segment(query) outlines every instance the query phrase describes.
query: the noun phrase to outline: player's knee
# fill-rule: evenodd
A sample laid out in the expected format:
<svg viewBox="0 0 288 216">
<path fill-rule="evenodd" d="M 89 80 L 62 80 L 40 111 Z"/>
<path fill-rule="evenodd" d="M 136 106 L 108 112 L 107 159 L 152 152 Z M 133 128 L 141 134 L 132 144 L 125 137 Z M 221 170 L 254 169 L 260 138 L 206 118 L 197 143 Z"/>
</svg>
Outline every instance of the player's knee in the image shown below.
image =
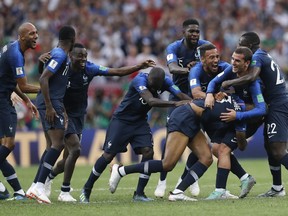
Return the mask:
<svg viewBox="0 0 288 216">
<path fill-rule="evenodd" d="M 73 158 L 77 159 L 80 155 L 80 150 L 81 152 L 80 148 L 73 148 L 70 153 Z"/>
<path fill-rule="evenodd" d="M 211 166 L 212 162 L 213 164 L 213 160 L 212 153 L 208 154 L 210 153 L 205 154 L 201 155 L 201 157 L 199 157 L 199 162 L 200 162 L 206 166 L 208 167 Z"/>
<path fill-rule="evenodd" d="M 286 148 L 286 144 L 280 143 L 276 143 L 278 144 L 271 143 L 273 144 L 270 144 L 269 148 L 270 150 L 270 154 L 275 160 L 280 161 L 286 154 L 287 153 Z"/>
<path fill-rule="evenodd" d="M 103 156 L 107 163 L 109 163 L 114 159 L 115 155 L 116 154 L 112 154 L 104 152 L 102 156 Z"/>
<path fill-rule="evenodd" d="M 141 153 L 143 157 L 143 158 L 148 159 L 153 159 L 154 153 L 153 149 L 149 147 L 146 147 L 141 149 Z"/>
<path fill-rule="evenodd" d="M 178 162 L 171 161 L 163 160 L 163 170 L 167 172 L 169 172 L 173 170 L 177 163 Z"/>
<path fill-rule="evenodd" d="M 221 144 L 218 149 L 218 157 L 222 156 L 223 155 L 227 155 L 231 153 L 231 149 L 226 145 L 225 144 Z"/>
</svg>

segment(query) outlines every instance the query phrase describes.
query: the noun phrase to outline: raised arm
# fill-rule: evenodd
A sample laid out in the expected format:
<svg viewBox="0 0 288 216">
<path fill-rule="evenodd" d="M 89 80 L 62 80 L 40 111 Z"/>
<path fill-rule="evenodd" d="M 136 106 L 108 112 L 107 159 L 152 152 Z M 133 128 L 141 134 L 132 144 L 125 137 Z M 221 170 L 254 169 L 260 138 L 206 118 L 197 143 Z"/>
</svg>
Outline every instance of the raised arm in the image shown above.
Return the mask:
<svg viewBox="0 0 288 216">
<path fill-rule="evenodd" d="M 231 80 L 227 80 L 222 83 L 222 87 L 225 88 L 229 88 L 231 86 L 239 86 L 256 80 L 260 73 L 261 69 L 258 67 L 251 67 L 247 70 L 249 70 L 248 74 L 238 78 Z"/>
<path fill-rule="evenodd" d="M 132 66 L 128 66 L 117 68 L 109 68 L 107 75 L 110 76 L 123 76 L 128 75 L 134 72 L 138 71 L 142 69 L 145 69 L 149 67 L 153 67 L 157 65 L 156 64 L 153 60 L 146 60 L 139 64 Z"/>
</svg>

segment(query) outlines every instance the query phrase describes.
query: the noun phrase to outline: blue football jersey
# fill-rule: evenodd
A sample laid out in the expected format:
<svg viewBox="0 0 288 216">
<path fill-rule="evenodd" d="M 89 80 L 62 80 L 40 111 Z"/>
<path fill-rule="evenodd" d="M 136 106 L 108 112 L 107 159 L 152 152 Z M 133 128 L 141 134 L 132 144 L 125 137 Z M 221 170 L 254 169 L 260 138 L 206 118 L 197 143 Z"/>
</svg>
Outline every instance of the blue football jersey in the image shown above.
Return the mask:
<svg viewBox="0 0 288 216">
<path fill-rule="evenodd" d="M 45 64 L 45 66 L 49 71 L 53 73 L 53 75 L 49 80 L 49 91 L 50 99 L 51 101 L 56 100 L 64 101 L 63 100 L 65 94 L 66 88 L 66 87 L 68 80 L 68 63 L 67 61 L 68 57 L 64 50 L 58 47 L 57 47 L 51 50 L 51 57 L 49 61 Z M 42 90 L 40 90 L 37 96 L 36 104 L 38 109 L 45 109 L 45 104 L 43 95 L 41 91 Z"/>
<path fill-rule="evenodd" d="M 286 88 L 286 85 L 284 75 L 279 67 L 269 54 L 265 51 L 261 49 L 258 49 L 253 55 L 251 65 L 251 67 L 257 67 L 261 68 L 260 77 L 263 83 L 265 88 L 263 93 L 265 100 L 267 104 L 283 104 L 288 102 L 288 92 Z"/>
<path fill-rule="evenodd" d="M 13 92 L 16 87 L 17 83 L 16 79 L 21 78 L 25 76 L 24 66 L 25 62 L 23 53 L 20 49 L 20 44 L 18 40 L 4 46 L 1 50 L 0 57 L 0 97 L 6 97 L 10 98 L 11 93 Z"/>
<path fill-rule="evenodd" d="M 119 106 L 116 110 L 113 115 L 117 118 L 132 123 L 136 121 L 147 120 L 147 114 L 151 107 L 147 103 L 139 94 L 144 90 L 149 89 L 148 84 L 148 74 L 144 73 L 139 73 L 132 81 L 126 94 L 124 98 Z M 167 91 L 176 96 L 178 94 L 182 91 L 174 84 L 170 77 L 166 76 L 164 83 L 161 90 L 153 94 L 153 96 L 158 98 L 162 92 Z"/>
<path fill-rule="evenodd" d="M 84 69 L 79 71 L 73 71 L 70 66 L 69 68 L 68 77 L 68 82 L 65 95 L 64 98 L 64 103 L 66 110 L 66 111 L 69 116 L 76 117 L 83 116 L 86 112 L 88 96 L 88 88 L 90 83 L 95 76 L 98 76 L 107 75 L 109 69 L 106 67 L 101 66 L 87 61 Z"/>
<path fill-rule="evenodd" d="M 244 112 L 237 112 L 236 115 L 236 119 L 239 120 L 243 120 L 254 117 L 264 115 L 266 112 L 266 105 L 263 97 L 262 92 L 260 81 L 259 79 L 256 80 L 250 83 L 239 86 L 235 86 L 234 89 L 234 94 L 238 96 L 245 104 L 252 104 L 254 105 L 254 109 Z M 231 80 L 237 78 L 237 74 L 232 72 L 232 66 L 228 66 L 222 73 L 218 74 L 215 78 L 211 80 L 209 84 L 208 83 L 207 93 L 213 93 L 217 92 L 217 88 L 223 81 L 227 80 Z"/>
<path fill-rule="evenodd" d="M 228 67 L 231 65 L 227 62 L 221 61 L 218 64 L 218 72 L 214 74 L 209 74 L 204 71 L 202 62 L 198 62 L 195 66 L 190 69 L 189 74 L 189 81 L 191 92 L 193 88 L 197 87 L 201 87 L 202 91 L 205 92 L 206 92 L 209 82 L 218 74 L 222 72 Z"/>
<path fill-rule="evenodd" d="M 183 67 L 187 67 L 188 63 L 192 61 L 200 61 L 199 55 L 197 51 L 197 47 L 210 42 L 205 40 L 199 40 L 197 45 L 194 50 L 192 50 L 188 48 L 184 45 L 184 38 L 180 40 L 178 40 L 168 45 L 166 49 L 166 55 L 167 65 L 168 65 L 173 62 L 176 62 L 179 66 Z M 182 92 L 191 96 L 191 94 L 188 82 L 188 74 L 173 74 L 173 80 L 175 84 L 179 87 Z"/>
</svg>

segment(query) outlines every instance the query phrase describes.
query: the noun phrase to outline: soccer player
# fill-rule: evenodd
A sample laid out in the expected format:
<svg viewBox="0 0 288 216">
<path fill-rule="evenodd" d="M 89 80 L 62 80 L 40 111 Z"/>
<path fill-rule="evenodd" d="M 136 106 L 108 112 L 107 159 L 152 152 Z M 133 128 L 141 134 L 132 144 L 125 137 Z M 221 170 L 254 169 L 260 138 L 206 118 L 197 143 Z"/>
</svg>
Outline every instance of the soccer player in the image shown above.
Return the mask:
<svg viewBox="0 0 288 216">
<path fill-rule="evenodd" d="M 136 154 L 142 154 L 142 162 L 152 159 L 154 154 L 153 149 L 153 141 L 150 127 L 147 121 L 147 112 L 153 107 L 162 107 L 179 106 L 191 100 L 191 98 L 179 90 L 179 89 L 168 76 L 165 76 L 164 70 L 158 67 L 155 67 L 150 70 L 149 74 L 141 73 L 134 78 L 129 87 L 129 89 L 121 103 L 114 113 L 107 130 L 105 142 L 103 147 L 104 151 L 103 155 L 97 160 L 91 172 L 89 177 L 84 186 L 80 198 L 80 202 L 89 202 L 91 191 L 95 182 L 100 176 L 108 164 L 112 161 L 116 154 L 127 151 L 126 148 L 129 142 Z M 144 189 L 148 182 L 150 176 L 146 173 L 141 172 L 141 176 L 139 180 L 138 185 L 133 197 L 134 201 L 150 201 L 153 200 L 145 196 Z M 168 91 L 183 100 L 181 101 L 166 101 L 158 98 L 163 91 Z"/>
<path fill-rule="evenodd" d="M 32 114 L 38 117 L 38 112 L 35 106 L 31 103 L 30 99 L 23 93 L 37 93 L 39 90 L 39 86 L 35 86 L 28 83 L 24 68 L 25 61 L 24 58 L 24 53 L 29 49 L 35 49 L 38 36 L 36 27 L 31 23 L 26 22 L 20 25 L 18 29 L 18 38 L 17 40 L 6 45 L 2 48 L 0 56 L 0 123 L 1 121 L 0 130 L 0 137 L 1 141 L 0 150 L 0 168 L 8 182 L 12 187 L 14 191 L 13 199 L 17 200 L 21 200 L 25 199 L 25 193 L 20 184 L 14 169 L 8 162 L 6 158 L 14 148 L 15 144 L 15 135 L 17 123 L 17 116 L 15 108 L 10 98 L 12 93 L 15 92 L 26 104 Z"/>
<path fill-rule="evenodd" d="M 51 204 L 51 202 L 45 193 L 44 186 L 46 179 L 64 147 L 64 130 L 67 125 L 68 120 L 65 111 L 63 100 L 68 80 L 68 63 L 67 65 L 68 54 L 72 49 L 75 42 L 75 37 L 76 33 L 74 28 L 70 26 L 63 26 L 59 32 L 59 39 L 57 47 L 51 50 L 51 57 L 45 65 L 45 67 L 39 79 L 41 91 L 38 93 L 36 101 L 38 110 L 40 114 L 42 125 L 44 131 L 47 144 L 52 147 L 50 149 L 44 152 L 41 158 L 39 171 L 36 175 L 37 182 L 30 190 L 28 196 L 35 198 L 38 202 Z"/>
<path fill-rule="evenodd" d="M 188 77 L 189 71 L 199 60 L 199 56 L 197 51 L 197 47 L 209 42 L 204 40 L 200 40 L 200 31 L 199 22 L 195 19 L 188 19 L 183 22 L 182 26 L 183 38 L 179 40 L 175 41 L 167 46 L 166 51 L 166 59 L 168 67 L 170 72 L 173 76 L 173 80 L 176 86 L 184 93 L 191 96 L 191 92 L 189 86 Z M 155 197 L 163 197 L 165 193 L 166 187 L 166 180 L 167 172 L 161 172 L 159 181 L 154 193 Z M 198 183 L 197 181 L 195 184 L 190 187 L 190 191 L 195 197 L 200 193 Z M 170 95 L 168 100 L 175 101 L 180 100 L 173 95 Z M 193 161 L 196 159 L 192 153 L 188 159 L 187 163 L 190 164 L 189 160 Z M 168 113 L 167 120 L 169 119 L 169 114 L 174 110 L 174 106 L 168 109 Z M 165 151 L 165 145 L 162 152 L 162 158 L 164 157 Z"/>
<path fill-rule="evenodd" d="M 258 196 L 263 197 L 286 196 L 285 190 L 282 184 L 281 173 L 281 164 L 288 170 L 288 155 L 286 150 L 288 142 L 288 91 L 286 87 L 284 75 L 274 59 L 265 51 L 260 48 L 260 39 L 257 33 L 253 32 L 246 32 L 239 38 L 239 46 L 245 46 L 251 49 L 253 53 L 252 62 L 250 66 L 250 72 L 246 75 L 237 79 L 232 80 L 228 80 L 222 83 L 222 86 L 226 88 L 232 86 L 241 85 L 253 81 L 259 76 L 265 86 L 263 93 L 265 101 L 268 106 L 268 112 L 265 118 L 264 127 L 264 139 L 265 147 L 268 157 L 268 162 L 270 167 L 270 171 L 273 177 L 273 184 L 270 190 Z"/>
<path fill-rule="evenodd" d="M 68 118 L 68 126 L 65 132 L 65 150 L 63 159 L 59 161 L 48 176 L 48 181 L 44 184 L 51 184 L 51 180 L 55 178 L 59 173 L 65 172 L 60 194 L 58 197 L 59 201 L 73 202 L 77 200 L 70 195 L 70 183 L 75 166 L 76 161 L 80 154 L 81 140 L 84 123 L 84 119 L 87 107 L 88 89 L 90 83 L 94 77 L 101 76 L 124 76 L 149 67 L 155 66 L 155 62 L 151 60 L 147 60 L 137 65 L 118 68 L 109 68 L 87 61 L 87 49 L 81 44 L 75 42 L 73 49 L 69 54 L 70 59 L 69 68 L 69 74 L 67 87 L 64 99 L 64 104 Z M 51 188 L 48 185 L 47 188 Z"/>
<path fill-rule="evenodd" d="M 179 107 L 172 112 L 168 123 L 168 133 L 166 147 L 166 152 L 163 160 L 152 160 L 129 166 L 120 166 L 117 164 L 113 164 L 111 175 L 109 181 L 109 185 L 111 193 L 115 192 L 121 178 L 129 174 L 141 172 L 147 175 L 157 172 L 165 171 L 167 172 L 172 171 L 187 146 L 191 149 L 198 158 L 198 161 L 190 168 L 185 177 L 173 192 L 170 192 L 168 199 L 171 201 L 197 201 L 196 199 L 189 197 L 184 194 L 184 191 L 204 174 L 213 161 L 210 147 L 206 138 L 202 131 L 200 129 L 200 124 L 201 120 L 205 125 L 215 126 L 218 130 L 222 129 L 224 131 L 233 131 L 235 132 L 233 123 L 222 123 L 219 117 L 221 113 L 227 108 L 236 109 L 242 109 L 229 95 L 229 99 L 225 100 L 220 103 L 215 103 L 213 110 L 207 109 L 204 108 L 204 100 L 200 99 Z M 239 138 L 245 136 L 245 132 L 239 131 L 237 133 L 238 141 L 246 142 L 246 140 Z"/>
<path fill-rule="evenodd" d="M 245 146 L 238 146 L 233 139 L 228 139 L 221 143 L 215 143 L 212 147 L 213 154 L 218 157 L 216 183 L 216 189 L 207 198 L 208 200 L 219 199 L 225 199 L 230 198 L 226 192 L 226 186 L 228 177 L 230 170 L 234 170 L 234 172 L 241 181 L 241 191 L 239 198 L 245 198 L 256 182 L 254 178 L 245 171 L 232 153 L 237 147 L 241 150 L 245 150 Z M 253 109 L 242 112 L 234 112 L 236 111 L 227 109 L 228 112 L 222 113 L 220 117 L 223 121 L 231 122 L 235 120 L 239 121 L 252 120 L 256 117 L 263 117 L 266 113 L 266 105 L 264 101 L 259 80 L 254 80 L 256 81 L 243 86 L 235 87 L 235 94 L 248 105 L 254 105 Z M 206 99 L 205 100 L 205 106 L 209 107 L 213 106 L 214 100 L 213 94 L 217 91 L 215 87 L 220 85 L 225 80 L 234 79 L 246 75 L 249 71 L 248 69 L 253 55 L 252 51 L 246 47 L 238 47 L 233 53 L 231 62 L 231 66 L 226 69 L 211 81 L 208 86 Z"/>
</svg>

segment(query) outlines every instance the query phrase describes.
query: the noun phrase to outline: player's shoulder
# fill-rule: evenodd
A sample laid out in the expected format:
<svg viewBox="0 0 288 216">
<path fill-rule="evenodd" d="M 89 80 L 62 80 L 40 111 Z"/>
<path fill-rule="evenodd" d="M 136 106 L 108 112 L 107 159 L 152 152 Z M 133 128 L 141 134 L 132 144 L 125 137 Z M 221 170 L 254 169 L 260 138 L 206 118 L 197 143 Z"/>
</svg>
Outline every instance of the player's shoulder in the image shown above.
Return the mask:
<svg viewBox="0 0 288 216">
<path fill-rule="evenodd" d="M 20 49 L 20 45 L 18 40 L 14 41 L 13 41 L 7 44 L 2 47 L 2 53 L 5 53 L 7 50 L 7 53 L 15 55 L 16 54 L 21 54 L 22 56 Z"/>
<path fill-rule="evenodd" d="M 183 42 L 184 38 L 177 40 L 169 44 L 168 43 L 167 49 L 172 48 L 176 48 L 181 46 Z"/>
<path fill-rule="evenodd" d="M 198 47 L 204 44 L 211 44 L 211 42 L 206 40 L 200 39 L 199 38 L 198 43 L 197 47 Z"/>
<path fill-rule="evenodd" d="M 53 56 L 67 56 L 66 52 L 61 48 L 59 47 L 54 47 L 50 52 L 53 59 Z"/>
<path fill-rule="evenodd" d="M 136 83 L 134 82 L 142 82 L 147 80 L 148 78 L 148 73 L 141 72 L 137 74 L 132 81 L 132 82 Z"/>
<path fill-rule="evenodd" d="M 220 60 L 218 64 L 218 68 L 219 66 L 220 70 L 223 70 L 229 67 L 230 66 L 232 65 L 228 63 L 228 62 Z"/>
<path fill-rule="evenodd" d="M 202 62 L 198 62 L 191 68 L 189 73 L 192 75 L 199 74 L 201 74 L 204 69 L 203 68 L 203 63 Z"/>
</svg>

